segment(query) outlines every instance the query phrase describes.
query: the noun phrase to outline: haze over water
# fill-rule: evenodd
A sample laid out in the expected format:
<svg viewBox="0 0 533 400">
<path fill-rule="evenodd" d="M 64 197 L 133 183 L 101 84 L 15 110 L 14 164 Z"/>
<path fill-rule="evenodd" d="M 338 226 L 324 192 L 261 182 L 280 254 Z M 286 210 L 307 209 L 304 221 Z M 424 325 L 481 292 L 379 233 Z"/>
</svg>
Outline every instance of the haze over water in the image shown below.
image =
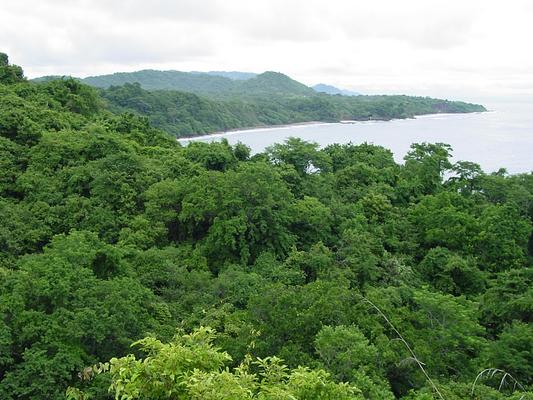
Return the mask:
<svg viewBox="0 0 533 400">
<path fill-rule="evenodd" d="M 251 147 L 253 153 L 261 152 L 269 145 L 282 142 L 292 136 L 324 146 L 334 143 L 359 143 L 368 142 L 383 146 L 392 150 L 397 161 L 401 162 L 412 143 L 429 142 L 440 142 L 450 144 L 453 149 L 453 160 L 467 160 L 479 163 L 485 172 L 492 172 L 505 167 L 509 173 L 533 172 L 533 108 L 531 103 L 494 103 L 485 105 L 491 112 L 466 114 L 450 114 L 419 116 L 415 119 L 400 120 L 359 122 L 347 124 L 318 124 L 245 130 L 181 140 L 182 145 L 191 140 L 211 141 L 226 138 L 230 144 L 241 142 Z"/>
</svg>

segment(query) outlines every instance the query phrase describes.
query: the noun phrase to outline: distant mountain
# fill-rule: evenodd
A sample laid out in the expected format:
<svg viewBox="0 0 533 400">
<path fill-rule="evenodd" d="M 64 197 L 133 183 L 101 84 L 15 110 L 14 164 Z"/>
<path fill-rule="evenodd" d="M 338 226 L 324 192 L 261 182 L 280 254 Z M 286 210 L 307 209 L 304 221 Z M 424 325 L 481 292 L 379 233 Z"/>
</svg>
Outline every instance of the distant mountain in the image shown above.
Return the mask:
<svg viewBox="0 0 533 400">
<path fill-rule="evenodd" d="M 340 89 L 336 87 L 329 85 L 321 83 L 313 86 L 312 87 L 316 92 L 329 94 L 330 95 L 357 96 L 361 94 L 353 91 L 352 91 Z"/>
<path fill-rule="evenodd" d="M 70 78 L 75 79 L 81 81 L 81 79 L 79 78 L 69 76 L 55 75 L 46 75 L 48 76 L 44 76 L 31 79 L 31 81 L 39 83 L 43 83 L 48 82 L 54 80 L 62 79 L 66 78 Z"/>
<path fill-rule="evenodd" d="M 113 86 L 121 86 L 127 83 L 139 83 L 144 90 L 174 90 L 192 93 L 213 98 L 243 98 L 274 95 L 281 96 L 314 96 L 317 92 L 333 95 L 356 96 L 360 93 L 340 89 L 330 85 L 322 84 L 315 85 L 311 88 L 297 81 L 282 73 L 269 71 L 259 74 L 235 71 L 216 71 L 202 72 L 198 71 L 186 72 L 170 70 L 166 71 L 152 70 L 143 70 L 132 72 L 120 72 L 106 75 L 92 76 L 80 79 L 83 83 L 103 89 Z M 56 76 L 47 76 L 34 79 L 41 82 L 59 78 Z"/>
<path fill-rule="evenodd" d="M 177 90 L 181 91 L 205 94 L 231 91 L 235 81 L 227 77 L 220 76 L 203 73 L 172 71 L 143 70 L 134 72 L 121 72 L 107 75 L 93 76 L 82 79 L 84 83 L 101 88 L 107 88 L 111 86 L 120 86 L 129 83 L 139 83 L 145 90 Z"/>
<path fill-rule="evenodd" d="M 259 74 L 247 72 L 231 71 L 219 71 L 199 72 L 193 71 L 193 73 L 197 73 L 202 74 L 202 73 L 215 76 L 219 76 L 228 78 L 234 80 L 247 80 L 255 77 Z"/>
<path fill-rule="evenodd" d="M 203 95 L 216 98 L 225 97 L 251 97 L 269 95 L 298 96 L 310 96 L 316 94 L 311 88 L 281 73 L 268 71 L 261 74 L 238 72 L 213 71 L 209 72 L 191 72 L 144 70 L 135 72 L 124 72 L 98 76 L 94 76 L 81 79 L 84 83 L 101 88 L 107 88 L 111 86 L 119 86 L 129 83 L 139 83 L 144 90 L 175 90 Z"/>
<path fill-rule="evenodd" d="M 109 110 L 116 113 L 131 112 L 147 117 L 153 125 L 175 136 L 189 136 L 246 127 L 266 126 L 314 121 L 335 122 L 346 120 L 387 120 L 433 113 L 458 113 L 484 111 L 482 106 L 460 102 L 409 96 L 358 96 L 332 95 L 321 93 L 281 73 L 269 71 L 244 79 L 242 73 L 223 72 L 199 73 L 190 72 L 145 70 L 129 73 L 121 73 L 85 78 L 80 81 L 100 88 L 98 92 Z M 41 77 L 39 81 L 47 81 L 54 77 Z M 216 75 L 222 73 L 228 76 Z"/>
<path fill-rule="evenodd" d="M 309 87 L 281 73 L 277 72 L 268 71 L 256 76 L 256 77 L 242 82 L 239 89 L 245 93 L 249 94 L 268 95 L 284 95 L 311 96 L 316 93 Z"/>
</svg>

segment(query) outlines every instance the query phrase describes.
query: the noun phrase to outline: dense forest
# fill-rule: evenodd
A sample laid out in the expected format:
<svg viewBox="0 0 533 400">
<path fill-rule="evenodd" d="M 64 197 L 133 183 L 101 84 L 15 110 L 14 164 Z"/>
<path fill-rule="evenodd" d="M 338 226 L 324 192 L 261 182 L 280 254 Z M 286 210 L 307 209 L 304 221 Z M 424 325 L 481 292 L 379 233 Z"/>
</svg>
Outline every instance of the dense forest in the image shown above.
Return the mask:
<svg viewBox="0 0 533 400">
<path fill-rule="evenodd" d="M 71 78 L 38 83 L 26 81 L 21 70 L 0 53 L 0 399 L 66 399 L 359 399 L 382 400 L 533 399 L 533 279 L 532 256 L 533 174 L 509 175 L 503 170 L 486 175 L 477 164 L 466 161 L 450 162 L 452 149 L 444 143 L 414 143 L 402 164 L 395 163 L 390 150 L 372 144 L 319 146 L 293 138 L 252 156 L 245 145 L 224 142 L 180 144 L 172 136 L 152 126 L 147 118 L 131 113 L 110 113 L 98 91 Z M 123 90 L 141 90 L 133 85 Z"/>
<path fill-rule="evenodd" d="M 460 113 L 486 111 L 483 106 L 461 102 L 409 96 L 345 96 L 320 93 L 280 73 L 268 72 L 252 77 L 236 79 L 205 73 L 188 73 L 176 71 L 147 71 L 124 73 L 85 78 L 82 82 L 101 88 L 100 95 L 105 101 L 106 108 L 115 113 L 130 112 L 147 117 L 152 125 L 178 137 L 199 135 L 241 128 L 308 122 L 312 121 L 333 122 L 344 120 L 389 120 L 395 118 L 409 118 L 419 115 L 435 113 Z M 37 78 L 37 82 L 47 82 L 54 77 Z"/>
<path fill-rule="evenodd" d="M 481 106 L 462 102 L 441 100 L 429 98 L 404 96 L 359 96 L 355 97 L 322 95 L 298 96 L 257 95 L 257 97 L 237 98 L 230 100 L 217 100 L 202 97 L 192 93 L 165 90 L 151 91 L 144 90 L 138 83 L 128 84 L 121 86 L 113 86 L 100 92 L 101 97 L 105 99 L 107 108 L 115 113 L 130 112 L 147 117 L 152 125 L 178 137 L 199 135 L 239 128 L 307 122 L 311 121 L 336 122 L 343 120 L 389 120 L 395 118 L 409 118 L 418 115 L 437 113 L 463 113 L 486 110 Z"/>
<path fill-rule="evenodd" d="M 274 95 L 312 95 L 316 92 L 311 88 L 281 73 L 270 71 L 259 74 L 248 75 L 244 73 L 235 73 L 224 76 L 219 74 L 191 72 L 171 71 L 144 70 L 142 71 L 95 76 L 81 79 L 83 83 L 100 88 L 108 88 L 112 86 L 121 86 L 127 83 L 138 83 L 146 90 L 175 90 L 195 93 L 211 97 L 234 97 L 253 96 L 269 94 Z"/>
</svg>

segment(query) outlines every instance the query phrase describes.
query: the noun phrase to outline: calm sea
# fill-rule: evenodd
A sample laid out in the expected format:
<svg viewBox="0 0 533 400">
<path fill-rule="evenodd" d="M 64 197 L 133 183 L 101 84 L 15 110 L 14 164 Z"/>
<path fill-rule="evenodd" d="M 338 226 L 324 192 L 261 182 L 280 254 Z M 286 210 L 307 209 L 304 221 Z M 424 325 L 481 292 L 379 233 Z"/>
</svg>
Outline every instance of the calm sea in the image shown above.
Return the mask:
<svg viewBox="0 0 533 400">
<path fill-rule="evenodd" d="M 533 172 L 533 103 L 521 103 L 494 103 L 486 105 L 491 111 L 485 113 L 428 115 L 406 120 L 359 122 L 347 124 L 317 124 L 246 130 L 179 140 L 184 145 L 190 140 L 213 141 L 224 137 L 232 144 L 241 142 L 249 146 L 253 153 L 261 152 L 269 145 L 282 142 L 292 136 L 308 141 L 317 142 L 321 147 L 333 143 L 360 143 L 367 142 L 383 146 L 392 150 L 397 161 L 401 162 L 412 143 L 429 142 L 442 142 L 453 146 L 453 160 L 466 160 L 478 163 L 487 172 L 495 171 L 502 167 L 506 168 L 509 173 Z"/>
</svg>

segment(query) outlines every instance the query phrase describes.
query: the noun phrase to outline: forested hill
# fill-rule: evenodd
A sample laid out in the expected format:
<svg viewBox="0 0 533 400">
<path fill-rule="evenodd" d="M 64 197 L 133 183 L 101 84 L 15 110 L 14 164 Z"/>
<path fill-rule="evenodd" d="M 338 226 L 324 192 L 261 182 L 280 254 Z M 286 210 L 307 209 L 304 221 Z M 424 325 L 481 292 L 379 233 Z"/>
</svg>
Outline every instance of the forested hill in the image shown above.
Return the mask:
<svg viewBox="0 0 533 400">
<path fill-rule="evenodd" d="M 207 73 L 145 70 L 131 73 L 122 73 L 86 78 L 81 81 L 100 88 L 101 97 L 105 99 L 107 107 L 114 112 L 131 112 L 148 117 L 152 124 L 177 137 L 200 135 L 234 129 L 315 121 L 336 122 L 343 120 L 389 120 L 395 118 L 408 118 L 418 115 L 434 113 L 457 113 L 485 111 L 484 106 L 437 99 L 407 96 L 347 96 L 319 93 L 281 73 L 267 72 L 257 75 L 244 75 L 234 72 L 215 72 Z M 51 76 L 35 79 L 41 83 L 59 78 Z"/>
<path fill-rule="evenodd" d="M 401 165 L 395 162 L 390 150 L 369 144 L 332 145 L 325 148 L 293 138 L 250 158 L 250 148 L 225 142 L 180 144 L 174 138 L 150 125 L 148 119 L 131 113 L 116 114 L 105 109 L 96 89 L 68 78 L 37 84 L 25 80 L 21 68 L 9 64 L 6 55 L 0 55 L 0 400 L 66 400 L 133 399 L 183 400 L 286 399 L 311 400 L 531 400 L 533 395 L 533 275 L 532 260 L 533 174 L 508 176 L 504 170 L 486 175 L 475 162 L 450 162 L 452 149 L 444 143 L 414 143 Z"/>
<path fill-rule="evenodd" d="M 292 81 L 293 94 L 313 94 L 299 83 L 282 74 L 271 72 L 261 74 L 233 71 L 215 71 L 203 72 L 195 71 L 189 72 L 173 71 L 144 70 L 126 73 L 123 72 L 105 75 L 87 77 L 81 80 L 85 83 L 102 89 L 127 83 L 138 83 L 146 90 L 174 90 L 213 95 L 233 95 L 245 92 L 253 92 L 253 87 L 257 86 L 257 82 L 264 80 L 270 76 L 277 76 L 286 81 Z M 352 91 L 339 89 L 333 86 L 321 83 L 310 87 L 316 92 L 334 95 L 341 95 L 352 96 L 361 94 Z M 259 79 L 247 83 L 242 82 L 253 78 Z M 44 77 L 37 79 L 46 79 L 59 77 Z M 220 76 L 227 79 L 218 79 Z M 277 82 L 273 81 L 274 87 Z M 229 82 L 228 80 L 240 82 Z"/>
<path fill-rule="evenodd" d="M 306 96 L 314 94 L 314 90 L 280 73 L 268 71 L 257 75 L 249 75 L 244 79 L 245 75 L 237 75 L 230 73 L 212 73 L 145 70 L 129 73 L 118 73 L 107 75 L 88 77 L 81 81 L 92 86 L 103 88 L 131 83 L 138 83 L 146 90 L 175 90 L 189 92 L 212 97 L 249 97 L 271 95 L 283 95 Z M 242 79 L 231 79 L 236 76 Z"/>
<path fill-rule="evenodd" d="M 332 95 L 336 95 L 355 96 L 361 95 L 361 93 L 355 92 L 353 91 L 340 89 L 336 87 L 329 85 L 321 83 L 316 85 L 312 86 L 313 89 L 318 92 Z"/>
<path fill-rule="evenodd" d="M 147 117 L 152 124 L 175 136 L 191 136 L 226 131 L 231 129 L 314 121 L 335 122 L 342 120 L 389 120 L 393 118 L 408 118 L 417 115 L 436 113 L 459 113 L 485 111 L 484 107 L 479 105 L 420 97 L 400 96 L 331 96 L 324 94 L 317 94 L 310 96 L 296 96 L 268 95 L 220 100 L 205 98 L 194 94 L 167 90 L 147 91 L 138 84 L 127 84 L 100 90 L 100 94 L 106 101 L 107 107 L 114 112 L 131 112 Z M 257 83 L 256 94 L 262 86 Z M 278 79 L 275 74 L 268 79 Z"/>
<path fill-rule="evenodd" d="M 191 71 L 191 73 L 204 74 L 212 75 L 216 76 L 220 76 L 229 78 L 233 80 L 244 80 L 252 78 L 258 75 L 257 73 L 248 72 L 232 71 L 213 71 L 205 72 L 195 71 Z"/>
</svg>

